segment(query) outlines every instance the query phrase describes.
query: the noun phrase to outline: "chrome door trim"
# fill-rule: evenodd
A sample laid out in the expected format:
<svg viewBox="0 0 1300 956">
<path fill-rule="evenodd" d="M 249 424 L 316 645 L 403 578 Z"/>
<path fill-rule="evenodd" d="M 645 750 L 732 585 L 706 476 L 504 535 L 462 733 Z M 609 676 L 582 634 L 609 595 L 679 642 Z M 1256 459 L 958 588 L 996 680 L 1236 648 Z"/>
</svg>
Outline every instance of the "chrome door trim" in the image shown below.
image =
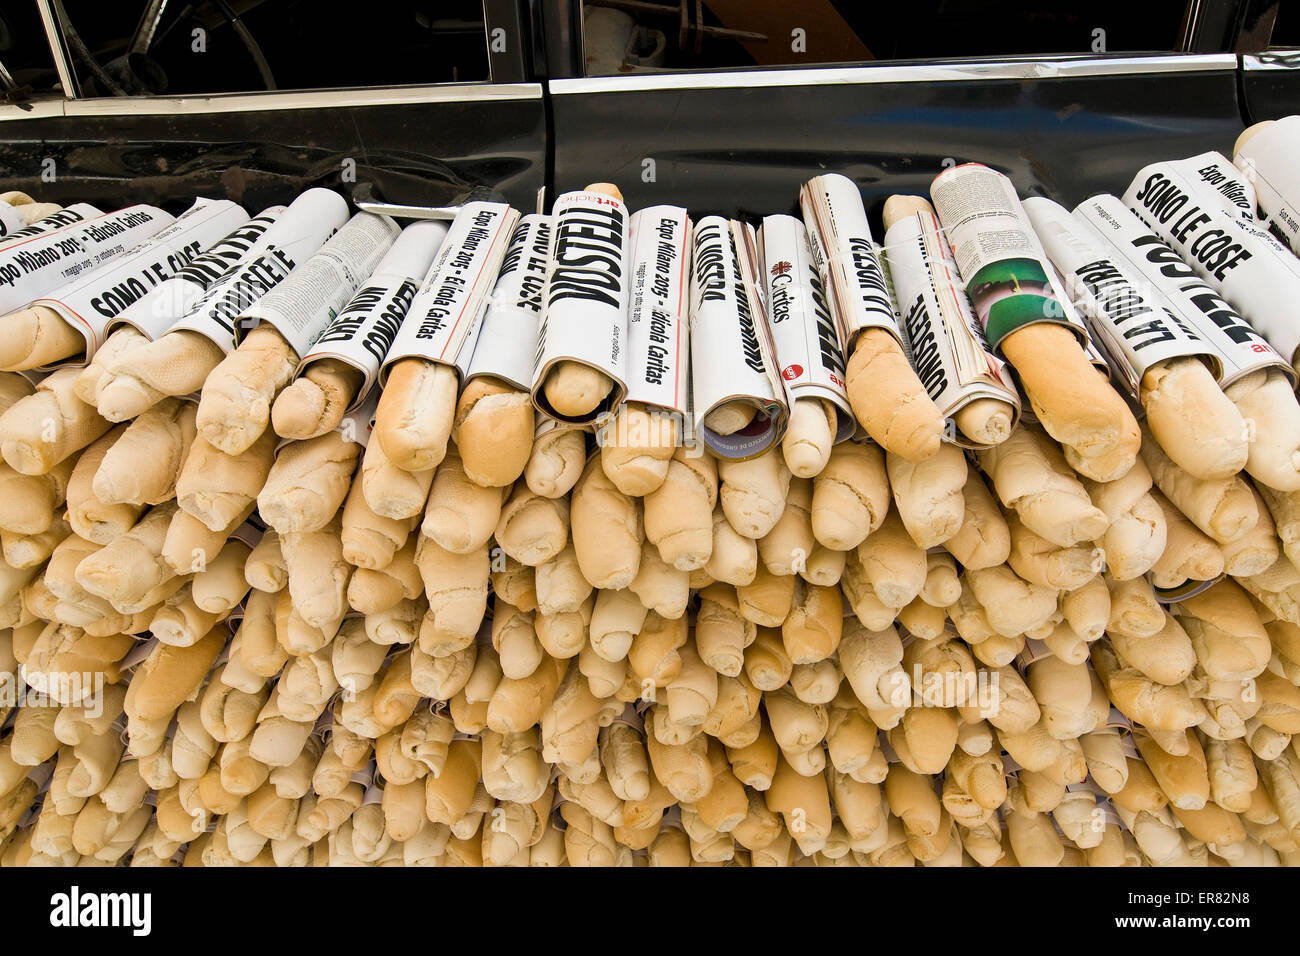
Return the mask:
<svg viewBox="0 0 1300 956">
<path fill-rule="evenodd" d="M 323 90 L 258 92 L 186 97 L 163 97 L 137 96 L 31 101 L 32 110 L 0 107 L 0 122 L 53 116 L 90 117 L 233 113 L 440 103 L 533 100 L 542 99 L 542 86 L 535 83 L 498 84 L 482 83 Z"/>
<path fill-rule="evenodd" d="M 1014 80 L 1155 73 L 1169 73 L 1236 69 L 1237 59 L 1233 54 L 1156 55 L 1107 57 L 1064 56 L 1060 57 L 987 60 L 957 60 L 932 63 L 887 63 L 863 66 L 800 67 L 682 73 L 668 72 L 552 80 L 549 87 L 553 94 L 580 94 L 653 90 L 743 88 L 870 84 L 908 82 Z"/>
</svg>

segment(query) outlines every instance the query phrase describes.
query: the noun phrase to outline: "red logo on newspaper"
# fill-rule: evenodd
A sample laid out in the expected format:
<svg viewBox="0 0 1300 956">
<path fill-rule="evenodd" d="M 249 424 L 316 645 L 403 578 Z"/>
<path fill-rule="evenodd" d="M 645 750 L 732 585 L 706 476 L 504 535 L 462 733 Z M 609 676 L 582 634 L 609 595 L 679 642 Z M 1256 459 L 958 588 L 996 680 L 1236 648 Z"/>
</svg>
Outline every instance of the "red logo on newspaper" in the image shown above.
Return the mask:
<svg viewBox="0 0 1300 956">
<path fill-rule="evenodd" d="M 782 260 L 774 264 L 771 268 L 770 273 L 773 275 L 783 275 L 790 272 L 793 267 L 789 261 Z"/>
<path fill-rule="evenodd" d="M 792 381 L 800 377 L 804 374 L 804 370 L 802 366 L 797 364 L 792 364 L 783 369 L 781 374 L 784 379 L 788 381 Z"/>
</svg>

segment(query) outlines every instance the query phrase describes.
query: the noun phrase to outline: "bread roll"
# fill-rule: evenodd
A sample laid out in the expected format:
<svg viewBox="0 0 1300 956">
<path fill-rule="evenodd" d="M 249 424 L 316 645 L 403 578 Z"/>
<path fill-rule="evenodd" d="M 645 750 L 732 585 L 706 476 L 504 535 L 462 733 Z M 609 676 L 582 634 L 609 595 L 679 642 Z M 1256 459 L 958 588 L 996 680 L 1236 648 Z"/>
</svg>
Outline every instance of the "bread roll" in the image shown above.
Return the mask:
<svg viewBox="0 0 1300 956">
<path fill-rule="evenodd" d="M 1063 547 L 1100 538 L 1108 526 L 1105 514 L 1092 504 L 1084 488 L 1066 463 L 1058 448 L 1043 435 L 1027 427 L 1020 427 L 1001 445 L 976 452 L 981 468 L 988 474 L 1003 506 L 1015 508 L 1026 526 L 1048 540 Z"/>
<path fill-rule="evenodd" d="M 568 494 L 582 474 L 587 462 L 586 433 L 581 429 L 555 427 L 538 434 L 535 438 L 524 472 L 525 481 L 530 491 L 542 497 L 555 498 Z"/>
<path fill-rule="evenodd" d="M 32 394 L 15 402 L 0 415 L 0 451 L 6 464 L 20 474 L 35 475 L 47 473 L 71 455 L 84 448 L 109 430 L 111 423 L 99 416 L 93 408 L 77 398 L 72 389 L 79 370 L 68 367 L 56 371 L 41 380 Z"/>
<path fill-rule="evenodd" d="M 1094 504 L 1104 512 L 1109 524 L 1099 543 L 1104 554 L 1107 569 L 1117 580 L 1126 580 L 1145 573 L 1155 565 L 1166 551 L 1168 527 L 1163 510 L 1152 495 L 1152 477 L 1140 458 L 1125 476 L 1110 482 L 1085 482 L 1085 487 Z"/>
<path fill-rule="evenodd" d="M 74 392 L 81 400 L 92 406 L 98 406 L 100 393 L 112 376 L 108 369 L 109 365 L 125 352 L 141 345 L 148 341 L 145 336 L 131 325 L 123 324 L 113 330 L 97 350 L 86 367 L 82 369 L 74 386 Z"/>
<path fill-rule="evenodd" d="M 910 461 L 922 461 L 938 453 L 944 428 L 944 419 L 916 375 L 897 340 L 887 329 L 869 327 L 861 333 L 852 347 L 846 371 L 847 392 L 855 416 L 872 438 L 884 448 Z"/>
<path fill-rule="evenodd" d="M 743 536 L 758 539 L 766 535 L 776 523 L 784 508 L 791 477 L 782 457 L 770 449 L 762 454 L 746 461 L 719 461 L 718 472 L 721 483 L 718 497 L 724 513 L 734 529 Z"/>
<path fill-rule="evenodd" d="M 571 519 L 574 550 L 583 575 L 596 588 L 617 590 L 629 586 L 637 574 L 642 558 L 643 527 L 639 503 L 618 490 L 604 471 L 598 456 L 592 456 L 573 491 Z"/>
<path fill-rule="evenodd" d="M 1141 450 L 1142 457 L 1160 491 L 1202 531 L 1220 543 L 1232 541 L 1249 532 L 1258 520 L 1258 510 L 1250 488 L 1236 476 L 1222 479 L 1198 479 L 1179 468 L 1158 446 L 1147 431 Z"/>
<path fill-rule="evenodd" d="M 196 436 L 181 466 L 176 482 L 176 496 L 180 508 L 195 517 L 212 531 L 229 527 L 234 518 L 253 504 L 264 485 L 274 463 L 275 435 L 268 430 L 245 451 L 237 455 L 228 455 L 209 443 L 201 436 Z"/>
<path fill-rule="evenodd" d="M 426 471 L 435 467 L 443 458 L 454 421 L 458 388 L 457 371 L 452 367 L 415 358 L 407 358 L 392 364 L 376 412 L 372 438 L 381 444 L 388 460 L 396 467 L 413 472 Z"/>
<path fill-rule="evenodd" d="M 603 423 L 599 431 L 602 467 L 613 484 L 623 493 L 635 497 L 647 495 L 662 485 L 667 475 L 669 464 L 680 444 L 678 422 L 672 414 L 634 402 L 626 402 L 617 409 L 612 419 Z"/>
<path fill-rule="evenodd" d="M 1189 580 L 1210 580 L 1223 573 L 1225 561 L 1223 547 L 1195 526 L 1157 490 L 1151 493 L 1161 511 L 1166 527 L 1167 543 L 1162 553 L 1150 570 L 1153 583 L 1160 587 L 1176 587 Z"/>
<path fill-rule="evenodd" d="M 516 485 L 510 496 L 502 507 L 501 516 L 495 532 L 496 541 L 506 555 L 526 566 L 536 566 L 556 555 L 563 549 L 569 538 L 570 508 L 568 498 L 551 499 L 540 497 L 524 486 Z M 637 540 L 636 553 L 639 559 L 640 549 Z"/>
<path fill-rule="evenodd" d="M 1009 528 L 995 500 L 977 472 L 968 471 L 962 494 L 964 509 L 962 522 L 957 531 L 943 542 L 943 547 L 967 569 L 978 569 L 993 567 L 1005 563 L 1010 553 L 1011 541 Z"/>
<path fill-rule="evenodd" d="M 204 381 L 196 421 L 197 427 L 206 440 L 219 450 L 236 456 L 248 449 L 269 426 L 271 404 L 277 395 L 292 379 L 299 357 L 278 330 L 265 322 L 250 331 L 237 346 L 215 366 Z"/>
<path fill-rule="evenodd" d="M 1060 323 L 1039 322 L 1016 329 L 998 347 L 1016 370 L 1035 413 L 1049 435 L 1066 447 L 1070 464 L 1084 476 L 1097 481 L 1116 480 L 1128 471 L 1135 459 L 1142 439 L 1134 416 L 1107 381 L 1090 362 L 1073 331 Z"/>
<path fill-rule="evenodd" d="M 884 457 L 879 447 L 855 442 L 843 442 L 833 448 L 826 465 L 814 480 L 811 517 L 814 536 L 825 547 L 839 551 L 847 551 L 856 547 L 883 522 L 890 504 L 889 487 Z"/>
<path fill-rule="evenodd" d="M 396 520 L 416 517 L 424 510 L 434 476 L 435 468 L 418 471 L 408 471 L 397 467 L 390 462 L 379 442 L 372 440 L 367 444 L 362 461 L 359 479 L 368 505 L 375 514 Z"/>
<path fill-rule="evenodd" d="M 534 429 L 534 411 L 529 393 L 480 376 L 467 383 L 458 401 L 452 434 L 460 451 L 466 472 L 472 481 L 488 487 L 508 486 L 522 474 L 532 452 Z"/>
<path fill-rule="evenodd" d="M 316 531 L 325 526 L 342 506 L 361 447 L 338 432 L 331 432 L 318 438 L 292 443 L 281 450 L 269 472 L 264 486 L 258 494 L 258 509 L 263 519 L 280 533 Z"/>
<path fill-rule="evenodd" d="M 835 407 L 828 400 L 815 398 L 804 398 L 793 401 L 785 435 L 782 440 L 782 452 L 788 468 L 795 477 L 812 478 L 821 472 L 829 459 L 835 440 L 838 421 Z"/>
<path fill-rule="evenodd" d="M 1258 481 L 1271 488 L 1284 492 L 1300 490 L 1300 406 L 1285 374 L 1277 369 L 1261 369 L 1241 377 L 1224 388 L 1224 393 L 1236 406 L 1245 421 L 1253 424 L 1255 440 L 1250 442 L 1245 470 Z"/>
<path fill-rule="evenodd" d="M 304 440 L 320 436 L 337 427 L 353 402 L 364 379 L 361 371 L 336 359 L 324 358 L 313 362 L 290 384 L 281 391 L 272 404 L 270 420 L 274 433 L 283 439 Z"/>
<path fill-rule="evenodd" d="M 208 375 L 223 358 L 223 352 L 215 342 L 196 332 L 178 330 L 169 332 L 152 341 L 142 341 L 136 347 L 126 348 L 107 362 L 108 380 L 99 388 L 97 410 L 109 422 L 121 422 L 135 417 L 165 397 L 188 395 L 200 389 Z"/>
<path fill-rule="evenodd" d="M 893 454 L 886 454 L 886 467 L 897 511 L 912 538 L 920 548 L 934 547 L 956 534 L 961 527 L 965 516 L 963 490 L 967 477 L 966 459 L 961 449 L 951 444 L 943 444 L 936 454 L 922 462 L 912 462 Z"/>
</svg>

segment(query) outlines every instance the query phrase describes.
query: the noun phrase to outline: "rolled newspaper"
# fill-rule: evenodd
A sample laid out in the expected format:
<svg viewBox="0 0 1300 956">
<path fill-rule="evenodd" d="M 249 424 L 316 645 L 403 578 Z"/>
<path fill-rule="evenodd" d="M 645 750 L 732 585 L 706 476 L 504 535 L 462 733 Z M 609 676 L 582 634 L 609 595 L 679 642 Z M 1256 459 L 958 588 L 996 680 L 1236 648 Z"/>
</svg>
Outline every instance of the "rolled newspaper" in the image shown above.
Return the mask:
<svg viewBox="0 0 1300 956">
<path fill-rule="evenodd" d="M 846 356 L 846 390 L 855 416 L 870 436 L 888 450 L 910 461 L 922 461 L 939 452 L 945 420 L 908 361 L 887 276 L 869 227 L 862 198 L 855 184 L 843 175 L 827 174 L 807 181 L 800 190 L 800 208 L 809 237 L 810 246 Z"/>
<path fill-rule="evenodd" d="M 77 203 L 52 213 L 35 222 L 14 231 L 0 238 L 0 249 L 19 242 L 32 236 L 61 229 L 76 223 L 104 215 L 102 211 L 91 205 L 84 203 Z"/>
<path fill-rule="evenodd" d="M 552 211 L 553 231 L 532 391 L 536 407 L 557 420 L 585 424 L 593 423 L 603 413 L 617 408 L 626 394 L 629 283 L 628 262 L 629 213 L 616 189 L 598 183 L 583 191 L 564 194 L 557 199 Z"/>
<path fill-rule="evenodd" d="M 1245 465 L 1248 451 L 1245 426 L 1238 412 L 1217 385 L 1223 362 L 1213 343 L 1193 327 L 1181 322 L 1156 289 L 1131 271 L 1099 236 L 1055 202 L 1041 197 L 1024 200 L 1024 206 L 1049 256 L 1065 278 L 1066 285 L 1110 357 L 1131 397 L 1146 410 L 1152 432 L 1170 457 L 1192 476 L 1205 479 L 1230 477 Z"/>
<path fill-rule="evenodd" d="M 672 206 L 656 206 L 640 210 L 632 217 L 630 237 L 631 290 L 628 326 L 627 400 L 685 415 L 688 408 L 689 337 L 685 320 L 689 269 L 692 246 L 692 223 L 685 209 Z"/>
<path fill-rule="evenodd" d="M 1257 196 L 1252 177 L 1248 176 L 1222 154 L 1216 151 L 1209 151 L 1182 160 L 1168 161 L 1167 166 L 1200 187 L 1205 195 L 1213 194 L 1225 211 L 1247 222 L 1256 222 Z"/>
<path fill-rule="evenodd" d="M 1032 228 L 1008 177 L 980 164 L 964 164 L 939 174 L 930 192 L 973 307 L 991 346 L 1005 356 L 1019 375 L 1036 414 L 1050 435 L 1064 446 L 1067 459 L 1076 470 L 1097 481 L 1111 481 L 1125 474 L 1134 462 L 1141 442 L 1137 423 L 1126 404 L 1090 365 L 1087 330 L 1072 309 Z"/>
<path fill-rule="evenodd" d="M 804 224 L 795 216 L 767 216 L 758 230 L 758 240 L 766 293 L 767 314 L 778 368 L 790 400 L 790 421 L 781 445 L 787 466 L 796 477 L 811 478 L 819 474 L 828 462 L 834 445 L 851 437 L 858 428 L 846 389 L 846 365 L 839 333 L 810 245 Z"/>
<path fill-rule="evenodd" d="M 756 283 L 758 266 L 754 230 L 747 224 L 712 215 L 700 220 L 695 231 L 690 299 L 689 326 L 693 357 L 691 373 L 696 434 L 719 458 L 727 460 L 745 460 L 761 454 L 781 439 L 789 412 L 788 398 L 776 366 L 773 343 Z"/>
<path fill-rule="evenodd" d="M 84 348 L 77 355 L 61 357 L 59 361 L 75 360 L 79 365 L 88 361 L 103 342 L 113 320 L 127 308 L 143 299 L 189 265 L 201 252 L 248 220 L 248 215 L 239 205 L 228 200 L 199 199 L 172 223 L 140 244 L 135 250 L 33 301 L 28 309 L 46 308 L 78 332 L 84 341 Z"/>
<path fill-rule="evenodd" d="M 448 233 L 448 224 L 436 221 L 420 221 L 407 226 L 395 239 L 373 270 L 343 307 L 331 319 L 300 360 L 296 375 L 301 376 L 311 365 L 327 358 L 336 360 L 360 372 L 364 379 L 348 406 L 350 411 L 364 402 L 377 378 L 379 371 L 423 280 Z"/>
<path fill-rule="evenodd" d="M 1225 394 L 1234 402 L 1248 425 L 1253 424 L 1255 439 L 1250 443 L 1246 471 L 1269 487 L 1287 491 L 1300 490 L 1300 406 L 1292 389 L 1295 374 L 1291 365 L 1217 292 L 1209 287 L 1192 267 L 1118 198 L 1099 194 L 1080 204 L 1072 213 L 1108 245 L 1125 264 L 1160 293 L 1182 325 L 1196 330 L 1202 338 L 1212 343 L 1219 360 L 1218 381 Z"/>
<path fill-rule="evenodd" d="M 237 346 L 213 368 L 203 384 L 196 422 L 200 435 L 216 448 L 230 455 L 242 454 L 263 434 L 269 421 L 273 403 L 290 381 L 303 353 L 373 271 L 399 234 L 400 228 L 387 216 L 363 212 L 356 214 L 301 265 L 293 269 L 281 283 L 241 310 L 234 320 Z M 339 401 L 336 409 L 340 414 L 347 403 Z"/>
<path fill-rule="evenodd" d="M 473 202 L 460 209 L 380 369 L 380 383 L 384 388 L 376 415 L 375 439 L 392 465 L 405 471 L 426 472 L 442 461 L 454 421 L 459 384 L 473 354 L 475 338 L 520 214 L 504 203 Z"/>
<path fill-rule="evenodd" d="M 1152 230 L 1174 248 L 1204 281 L 1226 298 L 1293 366 L 1300 357 L 1300 324 L 1293 315 L 1294 303 L 1300 300 L 1300 260 L 1265 229 L 1234 214 L 1225 205 L 1218 193 L 1188 176 L 1176 163 L 1155 163 L 1141 169 L 1122 198 Z"/>
<path fill-rule="evenodd" d="M 692 252 L 692 224 L 685 208 L 656 205 L 639 211 L 632 218 L 629 243 L 630 295 L 626 400 L 612 413 L 600 418 L 595 435 L 605 473 L 622 493 L 640 497 L 661 486 L 675 450 L 693 429 L 687 419 L 690 409 L 689 338 L 686 316 L 689 268 Z"/>
<path fill-rule="evenodd" d="M 347 203 L 339 194 L 321 187 L 303 192 L 266 231 L 236 268 L 211 285 L 201 299 L 165 331 L 194 331 L 216 344 L 222 351 L 229 352 L 236 344 L 237 320 L 262 297 L 285 280 L 297 266 L 307 261 L 348 220 Z"/>
<path fill-rule="evenodd" d="M 1260 369 L 1280 369 L 1293 378 L 1296 372 L 1281 354 L 1217 292 L 1163 239 L 1159 236 L 1120 199 L 1112 195 L 1100 194 L 1086 200 L 1075 207 L 1071 216 L 1084 225 L 1118 257 L 1120 265 L 1140 278 L 1159 293 L 1166 308 L 1173 312 L 1179 326 L 1191 329 L 1211 346 L 1218 383 L 1225 388 L 1240 378 Z"/>
<path fill-rule="evenodd" d="M 117 211 L 74 223 L 61 229 L 37 234 L 0 248 L 0 313 L 8 313 L 125 254 L 175 221 L 175 217 L 155 206 L 135 205 Z"/>
<path fill-rule="evenodd" d="M 549 257 L 551 226 L 549 216 L 534 214 L 521 217 L 507 249 L 492 295 L 480 326 L 456 409 L 453 434 L 467 478 L 484 487 L 506 487 L 521 475 L 531 455 L 535 425 L 535 409 L 531 394 L 533 367 L 537 349 L 537 334 Z"/>
<path fill-rule="evenodd" d="M 403 231 L 345 306 L 334 316 L 294 369 L 294 381 L 277 396 L 272 411 L 272 427 L 282 438 L 305 440 L 318 437 L 338 426 L 344 414 L 363 400 L 375 382 L 381 364 L 448 229 L 444 222 L 420 221 Z"/>
<path fill-rule="evenodd" d="M 466 374 L 468 380 L 486 375 L 525 390 L 531 389 L 543 290 L 546 278 L 551 232 L 550 216 L 531 214 L 521 217 L 502 262 Z"/>
<path fill-rule="evenodd" d="M 767 289 L 766 300 L 777 365 L 792 402 L 804 398 L 825 400 L 833 407 L 835 419 L 834 441 L 838 443 L 851 437 L 857 426 L 847 395 L 845 379 L 845 361 L 838 326 L 829 306 L 803 222 L 796 217 L 779 215 L 765 217 L 758 233 L 758 241 Z"/>
<path fill-rule="evenodd" d="M 1020 418 L 1021 401 L 1005 362 L 991 351 L 967 296 L 937 217 L 924 200 L 912 200 L 917 211 L 894 219 L 889 200 L 887 204 L 884 251 L 906 333 L 909 357 L 930 397 L 950 424 L 949 435 L 956 444 L 971 448 L 988 447 L 1005 439 Z"/>
<path fill-rule="evenodd" d="M 519 218 L 519 212 L 502 203 L 474 202 L 462 208 L 454 220 L 415 297 L 380 369 L 380 382 L 384 384 L 393 365 L 404 358 L 417 358 L 457 368 L 462 373 L 472 357 L 474 337 L 490 298 L 498 271 Z"/>
<path fill-rule="evenodd" d="M 1279 234 L 1294 252 L 1300 253 L 1300 171 L 1296 167 L 1295 158 L 1300 147 L 1300 115 L 1291 115 L 1276 121 L 1268 121 L 1253 125 L 1238 137 L 1234 151 L 1234 164 L 1241 169 L 1243 177 L 1253 185 L 1259 208 L 1265 222 Z"/>
<path fill-rule="evenodd" d="M 285 210 L 285 206 L 272 206 L 241 225 L 208 247 L 185 266 L 130 304 L 105 324 L 109 334 L 120 325 L 129 325 L 151 340 L 162 334 L 182 315 L 189 311 L 212 285 L 236 268 Z"/>
<path fill-rule="evenodd" d="M 361 212 L 353 216 L 305 262 L 293 270 L 284 282 L 241 311 L 235 322 L 236 343 L 261 322 L 273 326 L 298 356 L 303 354 L 346 304 L 363 281 L 371 275 L 402 230 L 387 216 Z"/>
</svg>

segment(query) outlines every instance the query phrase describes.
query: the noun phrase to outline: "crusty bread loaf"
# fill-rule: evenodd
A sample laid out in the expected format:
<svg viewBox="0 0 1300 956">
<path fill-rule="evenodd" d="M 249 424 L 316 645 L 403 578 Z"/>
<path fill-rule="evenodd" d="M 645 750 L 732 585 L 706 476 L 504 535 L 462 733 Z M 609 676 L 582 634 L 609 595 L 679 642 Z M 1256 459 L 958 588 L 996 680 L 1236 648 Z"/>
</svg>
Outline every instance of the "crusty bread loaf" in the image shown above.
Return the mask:
<svg viewBox="0 0 1300 956">
<path fill-rule="evenodd" d="M 1046 539 L 1064 547 L 1099 538 L 1108 526 L 1105 514 L 1091 502 L 1083 486 L 1071 471 L 1059 449 L 1037 430 L 1021 426 L 1001 445 L 977 452 L 981 467 L 989 476 L 1003 506 L 1015 508 L 1026 525 Z"/>
<path fill-rule="evenodd" d="M 458 553 L 467 553 L 485 545 L 499 523 L 506 488 L 477 484 L 468 476 L 456 445 L 452 444 L 436 470 L 421 529 L 423 533 L 447 550 Z"/>
<path fill-rule="evenodd" d="M 962 492 L 964 509 L 962 522 L 957 531 L 943 542 L 943 547 L 965 567 L 971 569 L 992 567 L 1005 563 L 1009 555 L 1011 543 L 1008 526 L 992 495 L 977 472 L 969 471 Z"/>
<path fill-rule="evenodd" d="M 343 504 L 361 447 L 338 432 L 331 432 L 319 437 L 287 445 L 278 455 L 257 498 L 259 512 L 267 523 L 281 533 L 315 531 L 327 524 Z"/>
<path fill-rule="evenodd" d="M 804 398 L 793 401 L 785 435 L 782 440 L 782 452 L 788 468 L 795 477 L 812 478 L 821 472 L 829 458 L 833 447 L 837 428 L 837 419 L 835 407 L 828 400 L 815 398 Z"/>
<path fill-rule="evenodd" d="M 236 455 L 248 449 L 268 427 L 272 401 L 291 380 L 298 361 L 297 355 L 278 330 L 264 322 L 250 331 L 240 344 L 217 364 L 204 381 L 196 421 L 199 431 L 210 444 L 227 454 Z"/>
<path fill-rule="evenodd" d="M 360 370 L 336 359 L 325 358 L 311 363 L 302 374 L 279 393 L 271 407 L 271 426 L 276 435 L 286 439 L 303 440 L 320 436 L 338 426 L 354 400 L 364 378 Z"/>
<path fill-rule="evenodd" d="M 4 316 L 6 335 L 0 348 L 0 371 L 20 371 L 33 369 L 70 359 L 85 351 L 85 338 L 69 323 L 64 321 L 57 312 L 47 306 L 31 305 Z"/>
<path fill-rule="evenodd" d="M 109 377 L 99 390 L 97 409 L 109 422 L 121 422 L 135 417 L 165 397 L 188 395 L 200 389 L 208 375 L 223 358 L 223 352 L 217 344 L 199 333 L 180 330 L 167 333 L 153 341 L 142 341 L 136 347 L 124 349 L 106 363 Z"/>
<path fill-rule="evenodd" d="M 905 528 L 919 547 L 926 548 L 937 546 L 958 532 L 964 522 L 965 506 L 963 490 L 967 477 L 966 459 L 961 449 L 951 444 L 943 444 L 936 454 L 922 462 L 912 462 L 891 453 L 886 453 L 886 467 L 896 508 Z"/>
<path fill-rule="evenodd" d="M 1142 376 L 1140 399 L 1147 414 L 1147 427 L 1173 461 L 1190 474 L 1201 479 L 1227 478 L 1241 470 L 1247 463 L 1249 449 L 1248 430 L 1237 408 L 1218 386 L 1206 364 L 1194 356 L 1165 360 Z"/>
<path fill-rule="evenodd" d="M 1127 580 L 1149 571 L 1166 551 L 1168 527 L 1162 510 L 1151 493 L 1152 477 L 1140 458 L 1125 476 L 1110 482 L 1084 482 L 1092 502 L 1104 512 L 1109 524 L 1099 543 L 1103 552 L 1109 574 L 1120 580 Z"/>
<path fill-rule="evenodd" d="M 490 487 L 508 486 L 522 474 L 532 451 L 534 428 L 534 409 L 528 392 L 514 389 L 481 376 L 467 383 L 458 401 L 452 435 L 460 450 L 466 473 L 473 482 Z"/>
<path fill-rule="evenodd" d="M 742 535 L 756 539 L 764 537 L 778 521 L 784 508 L 791 476 L 782 456 L 773 448 L 755 457 L 744 461 L 719 461 L 718 474 L 721 483 L 718 498 L 724 513 L 734 529 Z"/>
<path fill-rule="evenodd" d="M 647 407 L 641 403 L 624 402 L 611 419 L 602 424 L 599 434 L 602 466 L 613 483 L 623 493 L 632 496 L 644 496 L 656 490 L 665 480 L 671 460 L 680 443 L 676 417 L 663 411 Z"/>
<path fill-rule="evenodd" d="M 897 340 L 886 329 L 868 328 L 859 335 L 850 355 L 846 375 L 848 396 L 855 415 L 870 436 L 884 448 L 912 461 L 922 461 L 938 452 L 944 428 L 944 419 L 913 370 Z"/>
<path fill-rule="evenodd" d="M 663 481 L 659 486 L 646 494 L 643 500 L 645 537 L 657 547 L 663 560 L 680 570 L 689 571 L 703 568 L 713 553 L 713 512 L 717 501 L 718 479 L 715 459 L 701 451 L 693 454 L 683 447 L 674 451 Z"/>
<path fill-rule="evenodd" d="M 814 480 L 811 516 L 814 537 L 823 545 L 836 551 L 847 551 L 854 548 L 882 523 L 890 506 L 889 486 L 883 453 L 877 446 L 854 442 L 843 442 L 834 447 L 825 466 Z"/>
<path fill-rule="evenodd" d="M 1265 485 L 1283 492 L 1300 490 L 1300 404 L 1285 374 L 1279 369 L 1266 369 L 1253 372 L 1238 379 L 1224 388 L 1224 393 L 1236 406 L 1246 423 L 1253 423 L 1254 441 L 1250 442 L 1245 470 L 1254 478 Z"/>
<path fill-rule="evenodd" d="M 192 646 L 182 648 L 159 644 L 135 670 L 124 704 L 127 714 L 144 720 L 158 720 L 173 713 L 198 690 L 204 678 L 226 642 L 228 631 L 219 624 Z"/>
<path fill-rule="evenodd" d="M 16 401 L 0 415 L 0 453 L 9 467 L 24 475 L 43 474 L 108 431 L 112 425 L 73 393 L 73 387 L 80 370 L 65 366 L 42 379 L 32 394 Z"/>
<path fill-rule="evenodd" d="M 378 441 L 368 442 L 363 458 L 360 473 L 360 483 L 368 505 L 378 515 L 393 519 L 415 518 L 423 512 L 434 475 L 434 468 L 418 471 L 407 471 L 392 464 Z"/>
<path fill-rule="evenodd" d="M 1016 370 L 1036 414 L 1047 433 L 1073 453 L 1071 463 L 1082 475 L 1097 481 L 1110 481 L 1122 476 L 1132 465 L 1142 439 L 1132 413 L 1107 381 L 1090 363 L 1073 331 L 1064 325 L 1044 322 L 1024 326 L 1006 336 L 999 348 Z"/>
<path fill-rule="evenodd" d="M 603 470 L 598 456 L 592 456 L 573 491 L 571 517 L 573 542 L 578 564 L 584 576 L 594 587 L 616 590 L 630 585 L 640 567 L 644 534 L 639 502 L 619 491 Z"/>
<path fill-rule="evenodd" d="M 457 371 L 452 367 L 415 358 L 407 358 L 394 363 L 390 370 L 376 410 L 372 439 L 381 444 L 388 460 L 396 467 L 415 472 L 425 471 L 436 466 L 444 456 L 454 421 L 458 388 Z"/>
<path fill-rule="evenodd" d="M 1250 531 L 1258 521 L 1258 508 L 1251 490 L 1242 479 L 1235 476 L 1215 479 L 1198 479 L 1182 469 L 1165 454 L 1145 428 L 1141 453 L 1157 487 L 1195 525 L 1215 540 L 1224 543 L 1237 539 Z"/>
</svg>

